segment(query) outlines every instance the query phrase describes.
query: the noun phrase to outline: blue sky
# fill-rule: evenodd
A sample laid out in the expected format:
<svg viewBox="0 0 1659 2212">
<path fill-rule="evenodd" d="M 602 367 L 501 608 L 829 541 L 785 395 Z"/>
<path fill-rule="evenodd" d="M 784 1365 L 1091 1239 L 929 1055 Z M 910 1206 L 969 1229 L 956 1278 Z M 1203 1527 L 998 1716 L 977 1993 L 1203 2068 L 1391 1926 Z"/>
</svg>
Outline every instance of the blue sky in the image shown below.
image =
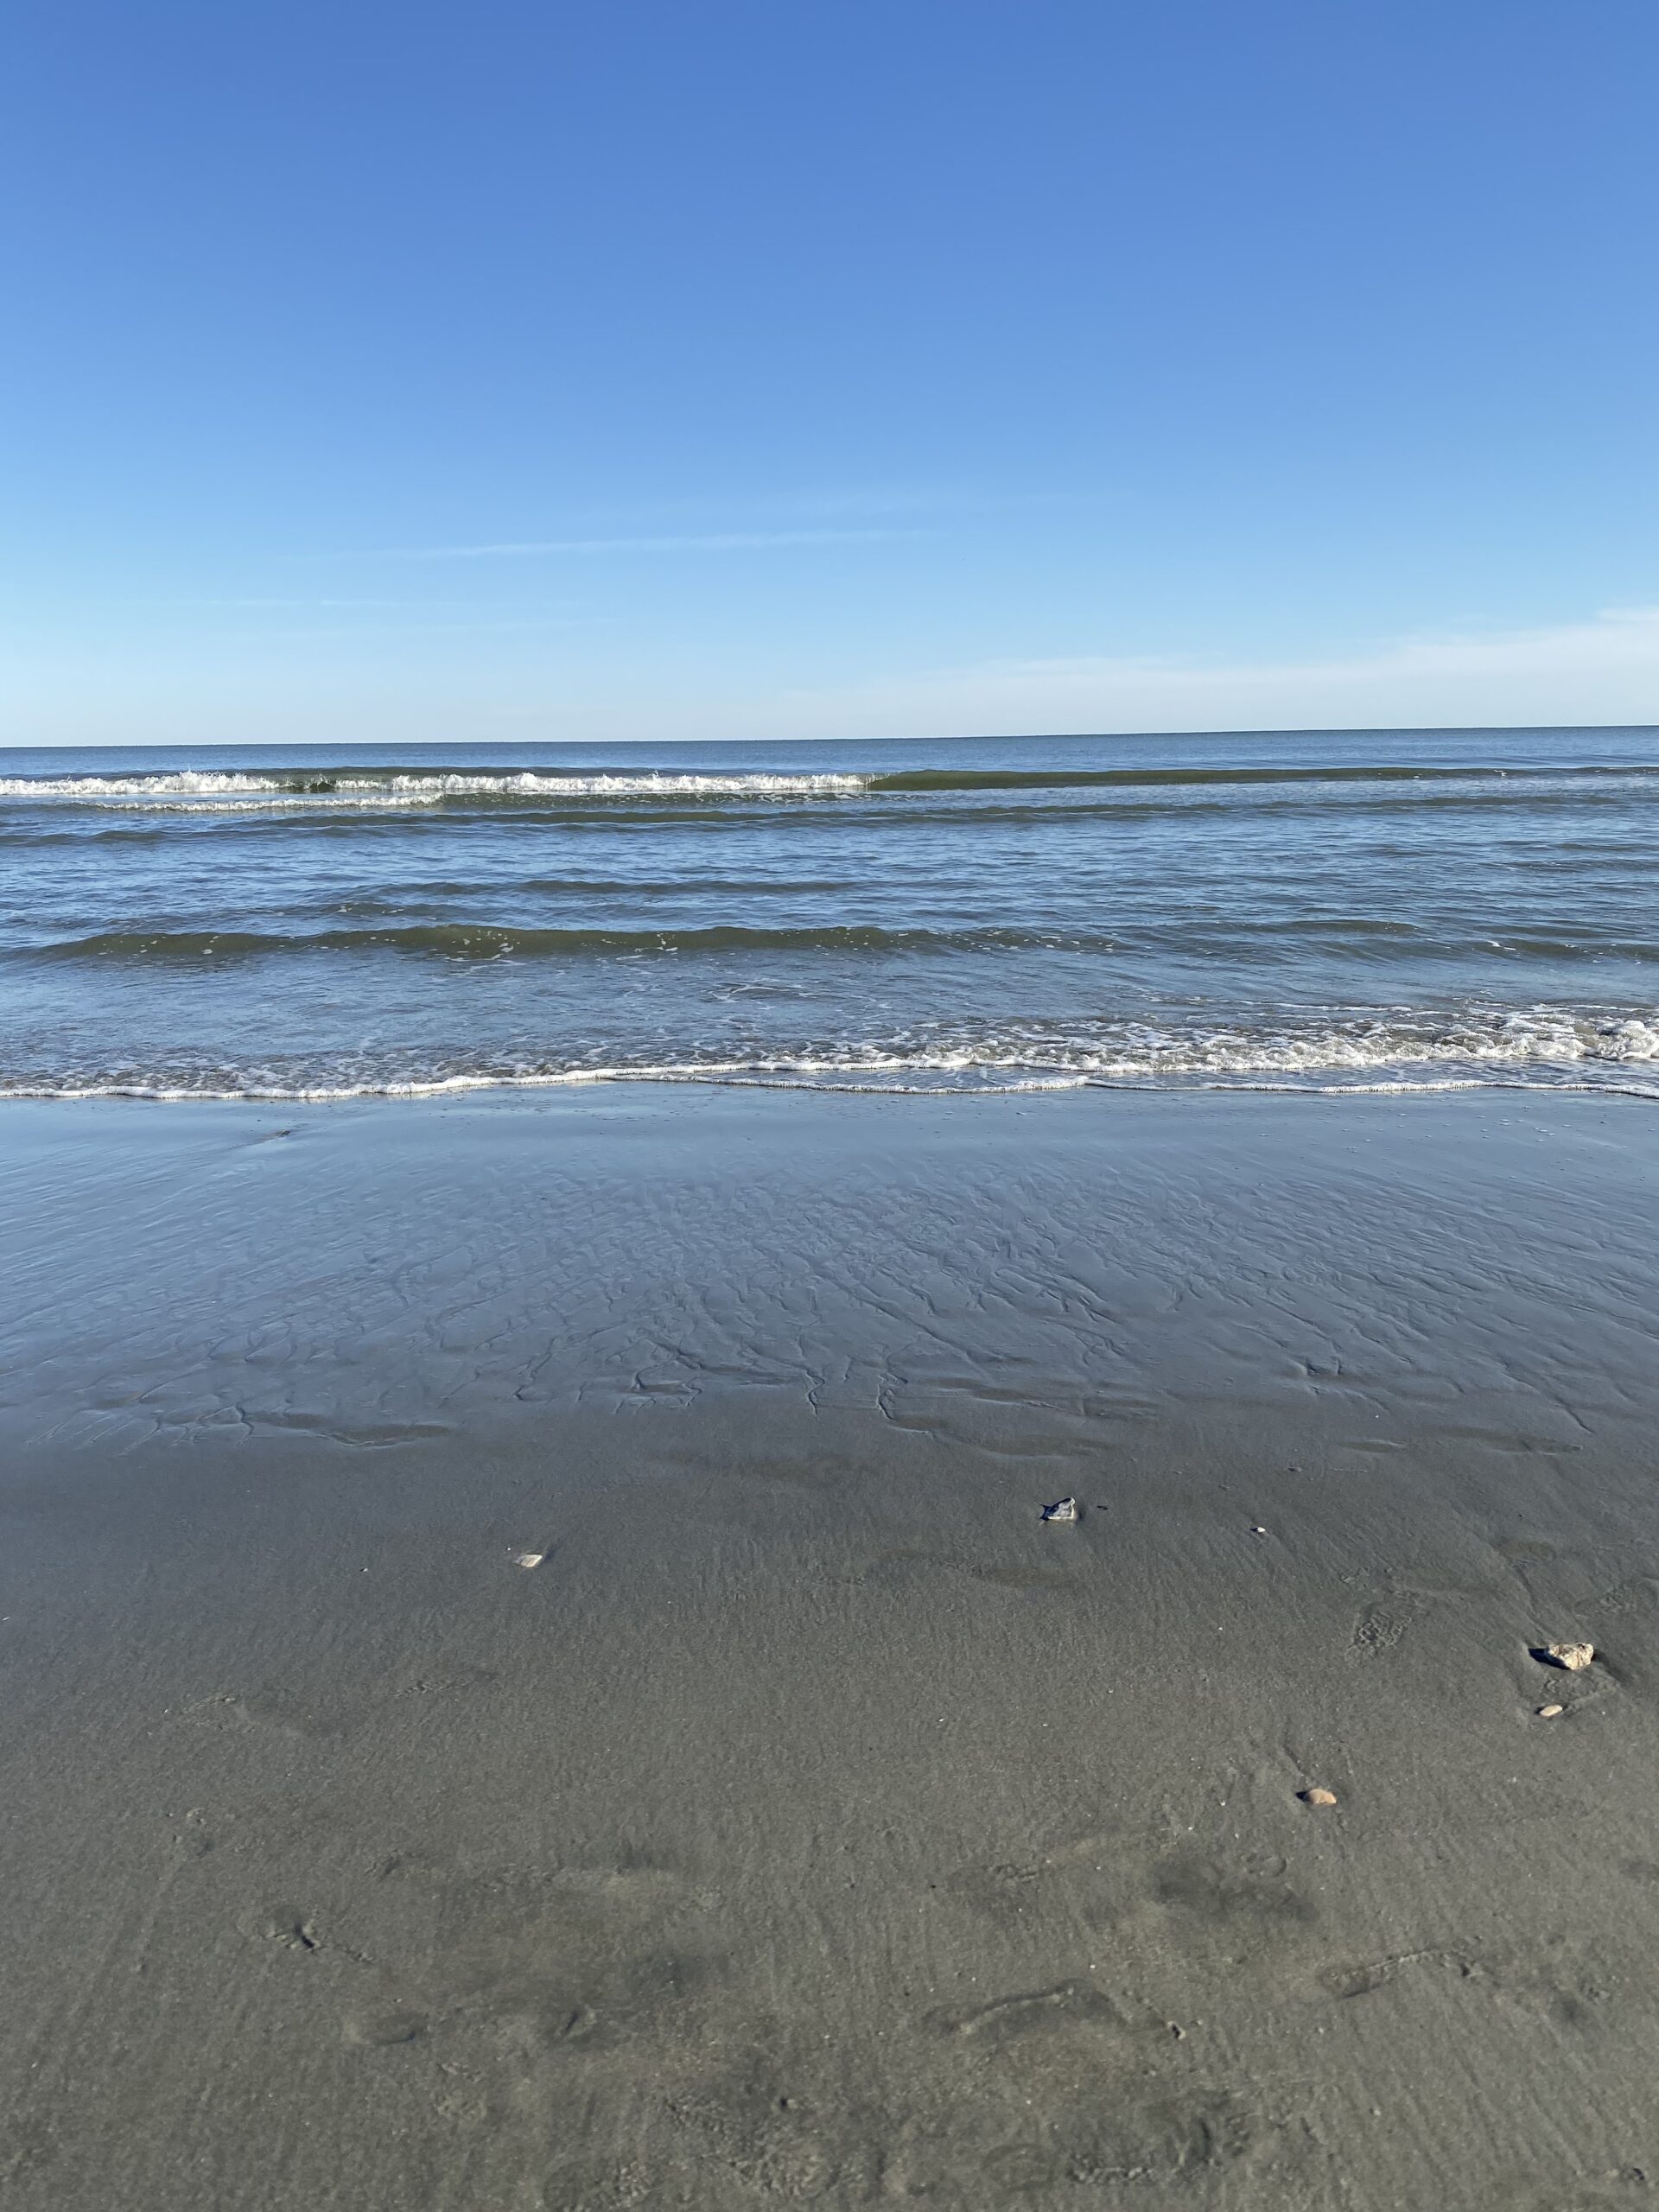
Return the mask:
<svg viewBox="0 0 1659 2212">
<path fill-rule="evenodd" d="M 12 15 L 0 125 L 6 296 L 3 722 L 10 743 L 794 736 L 1659 719 L 1658 15 L 1649 0 L 607 0 L 607 5 L 347 0 L 26 0 Z"/>
</svg>

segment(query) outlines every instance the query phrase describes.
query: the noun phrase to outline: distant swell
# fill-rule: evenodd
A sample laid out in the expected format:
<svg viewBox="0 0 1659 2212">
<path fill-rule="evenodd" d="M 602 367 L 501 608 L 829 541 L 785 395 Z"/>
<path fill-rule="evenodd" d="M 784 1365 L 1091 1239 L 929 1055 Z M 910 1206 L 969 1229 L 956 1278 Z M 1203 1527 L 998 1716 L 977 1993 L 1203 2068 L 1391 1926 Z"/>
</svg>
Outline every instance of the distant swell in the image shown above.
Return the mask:
<svg viewBox="0 0 1659 2212">
<path fill-rule="evenodd" d="M 461 962 L 661 957 L 749 954 L 870 956 L 928 953 L 941 956 L 1031 952 L 1106 956 L 1157 948 L 1164 932 L 1143 922 L 1116 931 L 1073 927 L 885 925 L 874 923 L 785 926 L 745 925 L 588 928 L 455 922 L 373 925 L 300 930 L 112 930 L 11 948 L 0 957 L 23 961 L 181 963 L 376 953 Z M 1228 931 L 1207 931 L 1188 922 L 1177 927 L 1178 944 L 1190 957 L 1222 957 L 1249 942 L 1268 948 L 1278 944 L 1338 949 L 1351 961 L 1386 961 L 1403 942 L 1419 960 L 1440 962 L 1480 952 L 1579 968 L 1611 951 L 1637 964 L 1659 963 L 1659 940 L 1604 940 L 1586 924 L 1577 937 L 1516 936 L 1506 940 L 1444 931 L 1430 938 L 1415 923 L 1375 916 L 1329 914 L 1258 918 Z"/>
<path fill-rule="evenodd" d="M 1140 767 L 1102 770 L 1008 771 L 913 771 L 870 778 L 872 789 L 887 791 L 985 791 L 1195 785 L 1237 786 L 1289 784 L 1433 782 L 1450 780 L 1498 781 L 1659 774 L 1659 768 L 1598 765 L 1516 768 L 1491 765 L 1444 766 L 1376 763 L 1256 766 Z"/>
</svg>

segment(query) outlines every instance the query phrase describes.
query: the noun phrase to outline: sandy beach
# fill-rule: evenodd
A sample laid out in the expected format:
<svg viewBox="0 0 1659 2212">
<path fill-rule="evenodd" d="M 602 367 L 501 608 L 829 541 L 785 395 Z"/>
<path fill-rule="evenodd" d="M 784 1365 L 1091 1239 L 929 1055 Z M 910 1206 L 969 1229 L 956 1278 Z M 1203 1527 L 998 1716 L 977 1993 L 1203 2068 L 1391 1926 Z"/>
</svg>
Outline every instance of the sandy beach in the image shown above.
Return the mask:
<svg viewBox="0 0 1659 2212">
<path fill-rule="evenodd" d="M 1659 2177 L 1659 1118 L 1641 1101 L 1497 1093 L 1414 1099 L 1139 1096 L 878 1098 L 632 1085 L 456 1103 L 4 1108 L 0 1629 L 5 1789 L 0 2168 L 8 2212 L 588 2212 L 782 2204 L 1598 2211 L 1646 2203 Z M 1533 1655 L 1555 1639 L 1592 1641 L 1594 1665 L 1566 1674 Z"/>
</svg>

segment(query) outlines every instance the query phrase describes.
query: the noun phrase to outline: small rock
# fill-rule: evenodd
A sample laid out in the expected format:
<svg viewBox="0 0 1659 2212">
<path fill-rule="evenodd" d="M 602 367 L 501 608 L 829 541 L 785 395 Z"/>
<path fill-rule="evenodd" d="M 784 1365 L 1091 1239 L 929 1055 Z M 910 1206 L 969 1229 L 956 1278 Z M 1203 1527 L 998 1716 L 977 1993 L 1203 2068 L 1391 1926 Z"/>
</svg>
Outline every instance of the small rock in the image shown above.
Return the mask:
<svg viewBox="0 0 1659 2212">
<path fill-rule="evenodd" d="M 1311 1806 L 1323 1808 L 1334 1807 L 1338 1802 L 1335 1793 L 1322 1786 L 1313 1786 L 1300 1793 L 1303 1802 Z"/>
<path fill-rule="evenodd" d="M 524 1550 L 513 1552 L 511 1555 L 512 1563 L 524 1569 L 534 1569 L 543 1562 L 545 1553 Z"/>
<path fill-rule="evenodd" d="M 1560 1703 L 1550 1703 L 1537 1708 L 1537 1717 L 1548 1719 L 1560 1716 L 1565 1709 Z"/>
<path fill-rule="evenodd" d="M 1591 1665 L 1595 1656 L 1594 1645 L 1587 1642 L 1553 1643 L 1543 1647 L 1548 1661 L 1568 1671 L 1582 1671 Z"/>
<path fill-rule="evenodd" d="M 1068 1497 L 1046 1507 L 1042 1510 L 1041 1518 L 1044 1522 L 1071 1523 L 1080 1520 L 1080 1508 L 1075 1497 Z"/>
</svg>

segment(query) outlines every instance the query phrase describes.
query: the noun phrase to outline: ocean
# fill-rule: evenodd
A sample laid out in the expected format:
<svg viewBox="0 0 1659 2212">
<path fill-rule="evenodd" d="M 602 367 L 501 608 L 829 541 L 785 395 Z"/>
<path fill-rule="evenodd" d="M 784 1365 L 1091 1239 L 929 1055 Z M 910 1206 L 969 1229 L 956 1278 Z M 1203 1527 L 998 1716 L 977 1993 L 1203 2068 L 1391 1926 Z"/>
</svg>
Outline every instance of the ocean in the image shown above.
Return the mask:
<svg viewBox="0 0 1659 2212">
<path fill-rule="evenodd" d="M 1646 728 L 758 745 L 0 750 L 0 1096 L 315 1099 L 632 1079 L 907 1090 L 1120 1087 L 1370 1090 L 1534 1084 L 1659 1095 L 1659 730 Z"/>
</svg>

